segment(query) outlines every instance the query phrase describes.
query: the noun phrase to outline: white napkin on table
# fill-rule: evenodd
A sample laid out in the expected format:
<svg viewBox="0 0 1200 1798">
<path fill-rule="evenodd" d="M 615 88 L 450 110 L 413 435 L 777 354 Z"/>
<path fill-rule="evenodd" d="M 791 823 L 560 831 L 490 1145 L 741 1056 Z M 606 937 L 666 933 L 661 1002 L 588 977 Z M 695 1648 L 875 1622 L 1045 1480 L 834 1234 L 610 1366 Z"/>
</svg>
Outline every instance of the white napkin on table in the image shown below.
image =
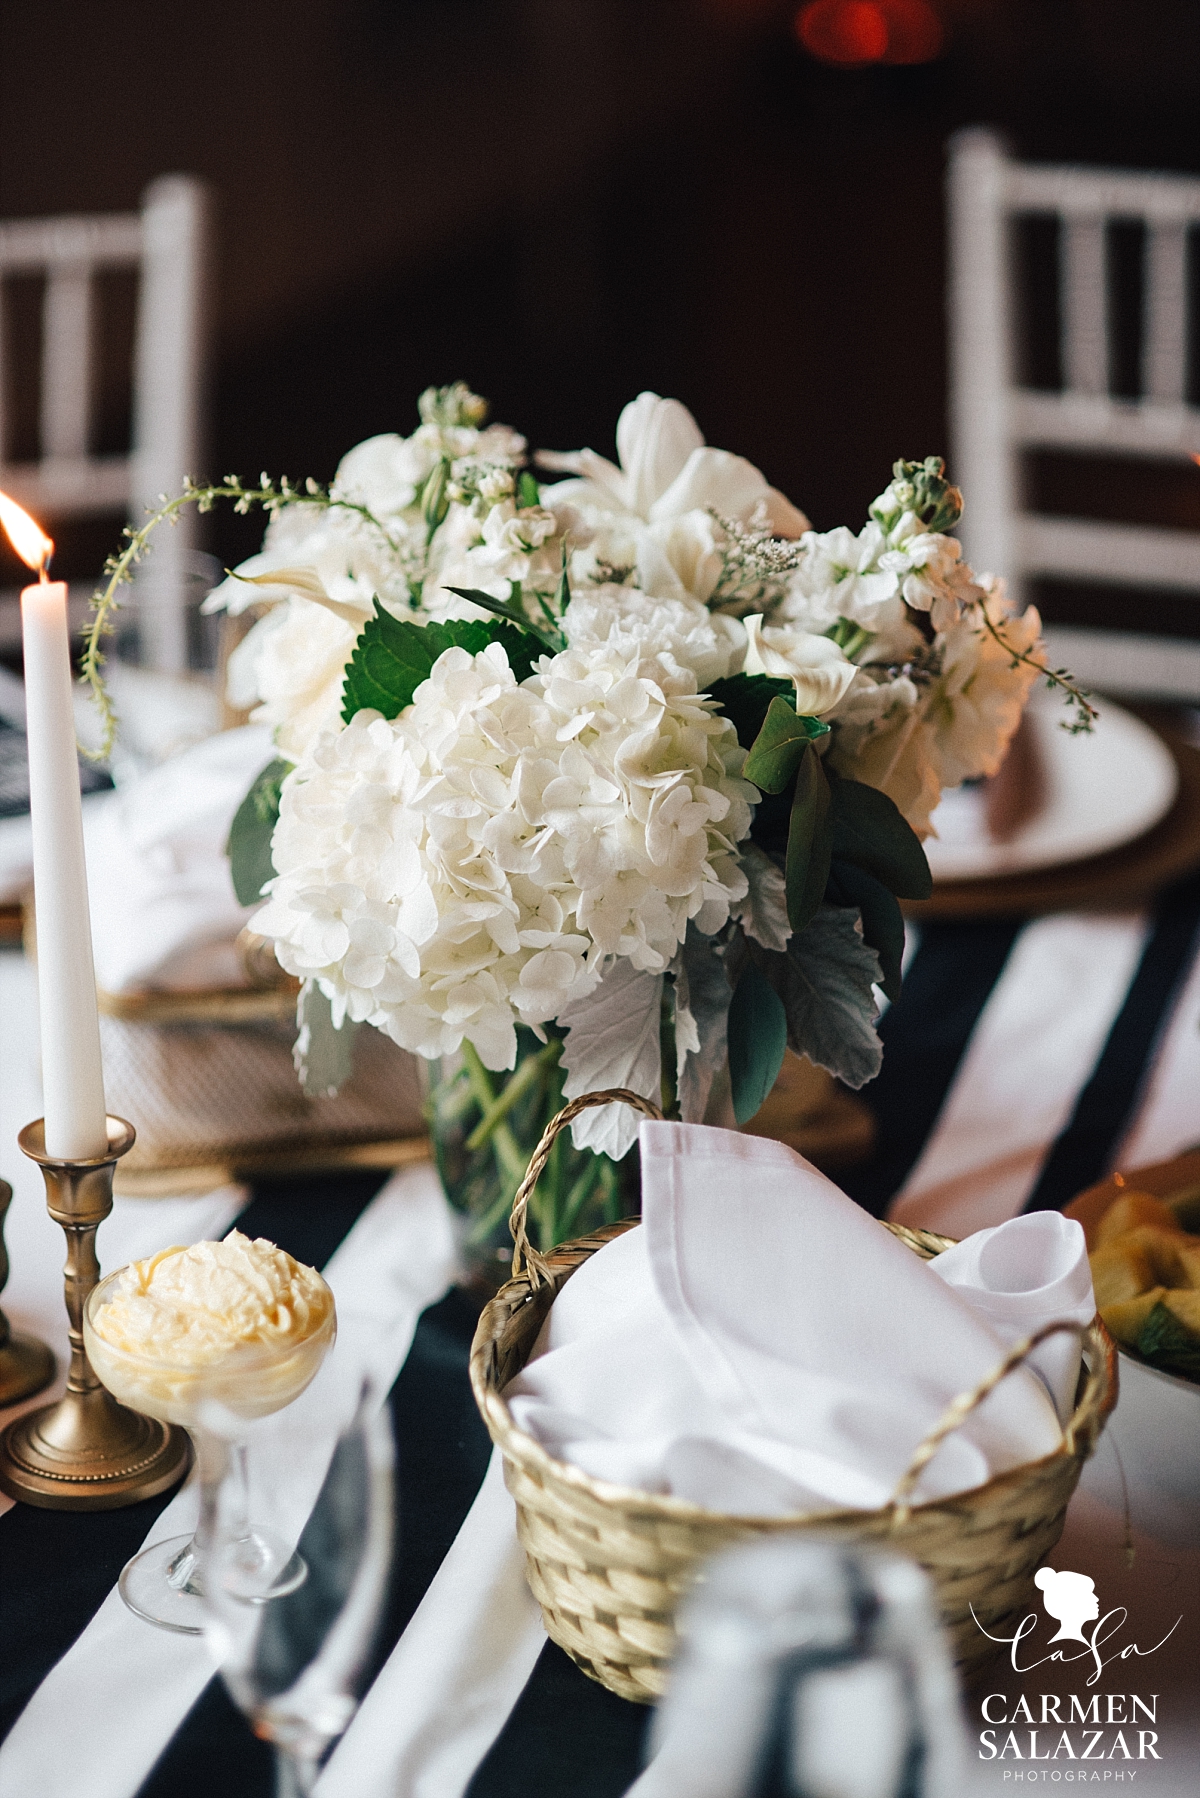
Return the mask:
<svg viewBox="0 0 1200 1798">
<path fill-rule="evenodd" d="M 173 991 L 247 984 L 235 950 L 235 939 L 255 909 L 240 906 L 234 891 L 225 847 L 232 819 L 254 778 L 273 757 L 269 728 L 247 726 L 214 735 L 131 782 L 86 815 L 85 833 L 96 975 L 99 986 L 115 994 L 150 987 Z"/>
<path fill-rule="evenodd" d="M 529 1364 L 507 1390 L 513 1416 L 551 1451 L 598 1477 L 734 1512 L 765 1514 L 844 1505 L 871 1509 L 887 1502 L 921 1441 L 956 1396 L 985 1378 L 1002 1359 L 1007 1338 L 966 1299 L 792 1150 L 773 1141 L 700 1126 L 641 1124 L 643 1224 L 592 1256 L 562 1289 Z M 918 1502 L 978 1485 L 1002 1470 L 1052 1452 L 1060 1440 L 1060 1424 L 1040 1378 L 1020 1368 L 941 1446 L 915 1489 Z M 1048 1320 L 1038 1290 L 1030 1292 L 1028 1328 Z"/>
<path fill-rule="evenodd" d="M 985 1319 L 1007 1347 L 1047 1323 L 1066 1320 L 1085 1325 L 1091 1322 L 1096 1309 L 1083 1226 L 1057 1212 L 1041 1211 L 1017 1217 L 1002 1225 L 978 1231 L 933 1259 L 929 1266 L 955 1289 Z M 1037 1346 L 1026 1362 L 1042 1379 L 1053 1400 L 1061 1423 L 1066 1424 L 1073 1410 L 1081 1360 L 1080 1338 L 1065 1332 Z"/>
</svg>

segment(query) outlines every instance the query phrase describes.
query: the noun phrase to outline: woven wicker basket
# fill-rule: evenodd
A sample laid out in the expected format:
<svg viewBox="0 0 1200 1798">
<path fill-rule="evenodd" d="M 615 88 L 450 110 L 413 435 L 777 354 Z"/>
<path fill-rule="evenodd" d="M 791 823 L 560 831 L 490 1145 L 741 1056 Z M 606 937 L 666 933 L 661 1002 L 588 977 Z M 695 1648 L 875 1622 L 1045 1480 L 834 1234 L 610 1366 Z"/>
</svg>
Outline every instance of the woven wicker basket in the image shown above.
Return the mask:
<svg viewBox="0 0 1200 1798">
<path fill-rule="evenodd" d="M 985 1383 L 957 1399 L 917 1451 L 890 1504 L 878 1511 L 834 1510 L 758 1519 L 710 1512 L 687 1501 L 611 1485 L 555 1458 L 513 1421 L 502 1391 L 524 1366 L 557 1292 L 581 1263 L 634 1221 L 612 1226 L 541 1256 L 525 1242 L 525 1209 L 555 1133 L 587 1106 L 623 1098 L 650 1116 L 661 1115 L 637 1094 L 612 1092 L 574 1100 L 548 1127 L 513 1206 L 514 1277 L 482 1312 L 469 1362 L 473 1391 L 490 1434 L 502 1453 L 532 1591 L 540 1604 L 547 1632 L 589 1676 L 624 1698 L 651 1703 L 662 1694 L 675 1645 L 674 1610 L 705 1558 L 732 1542 L 779 1532 L 816 1531 L 861 1541 L 882 1541 L 911 1555 L 931 1574 L 958 1665 L 969 1669 L 995 1652 L 974 1618 L 995 1636 L 1010 1633 L 1031 1603 L 1031 1576 L 1059 1539 L 1068 1502 L 1117 1397 L 1116 1353 L 1103 1325 L 1054 1324 L 1014 1348 Z M 1043 1337 L 1067 1328 L 1082 1336 L 1085 1365 L 1075 1411 L 1054 1454 L 999 1475 L 981 1487 L 911 1508 L 904 1501 L 938 1446 Z M 912 1251 L 928 1260 L 951 1244 L 945 1237 L 885 1224 Z"/>
</svg>

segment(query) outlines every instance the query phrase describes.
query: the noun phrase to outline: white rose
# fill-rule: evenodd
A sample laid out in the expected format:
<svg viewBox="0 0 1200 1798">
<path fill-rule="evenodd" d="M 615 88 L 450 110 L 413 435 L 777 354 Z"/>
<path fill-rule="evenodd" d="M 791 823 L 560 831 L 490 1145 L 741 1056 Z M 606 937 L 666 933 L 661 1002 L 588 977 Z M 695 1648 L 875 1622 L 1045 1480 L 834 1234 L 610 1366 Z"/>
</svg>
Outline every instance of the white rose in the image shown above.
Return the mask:
<svg viewBox="0 0 1200 1798">
<path fill-rule="evenodd" d="M 339 729 L 345 669 L 360 629 L 313 602 L 294 596 L 257 623 L 230 657 L 229 688 L 231 703 L 252 693 L 262 701 L 251 715 L 254 722 L 272 724 L 280 751 L 297 761 L 322 731 Z"/>
</svg>

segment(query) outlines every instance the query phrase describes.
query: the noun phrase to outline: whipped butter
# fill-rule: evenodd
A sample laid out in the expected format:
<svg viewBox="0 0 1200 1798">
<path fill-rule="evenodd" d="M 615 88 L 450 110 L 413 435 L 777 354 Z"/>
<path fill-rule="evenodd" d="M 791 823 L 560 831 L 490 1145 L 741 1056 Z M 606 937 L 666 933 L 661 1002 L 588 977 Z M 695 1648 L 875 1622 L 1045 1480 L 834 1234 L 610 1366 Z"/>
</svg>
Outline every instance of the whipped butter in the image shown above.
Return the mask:
<svg viewBox="0 0 1200 1798">
<path fill-rule="evenodd" d="M 231 1384 L 219 1395 L 244 1415 L 265 1415 L 291 1402 L 311 1380 L 334 1336 L 333 1295 L 320 1275 L 265 1239 L 252 1240 L 234 1229 L 225 1239 L 169 1248 L 145 1260 L 132 1262 L 96 1289 L 85 1320 L 85 1335 L 94 1370 L 118 1399 L 145 1413 L 187 1425 L 203 1391 L 211 1396 L 227 1362 Z"/>
</svg>

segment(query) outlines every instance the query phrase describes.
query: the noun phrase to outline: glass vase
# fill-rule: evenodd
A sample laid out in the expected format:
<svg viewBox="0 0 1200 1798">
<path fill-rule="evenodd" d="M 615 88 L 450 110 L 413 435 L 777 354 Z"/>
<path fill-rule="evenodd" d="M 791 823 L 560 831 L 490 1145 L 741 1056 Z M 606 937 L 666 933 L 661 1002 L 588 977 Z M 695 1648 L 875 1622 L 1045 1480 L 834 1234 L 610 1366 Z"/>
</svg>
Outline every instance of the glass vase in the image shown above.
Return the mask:
<svg viewBox="0 0 1200 1798">
<path fill-rule="evenodd" d="M 560 1038 L 541 1042 L 532 1030 L 519 1026 L 516 1066 L 510 1072 L 489 1072 L 469 1042 L 457 1054 L 425 1063 L 426 1111 L 436 1163 L 447 1197 L 462 1218 L 464 1259 L 469 1283 L 495 1289 L 509 1277 L 513 1244 L 508 1223 L 515 1194 L 546 1125 L 564 1104 Z M 633 1152 L 621 1162 L 574 1147 L 568 1130 L 558 1136 L 529 1206 L 529 1235 L 541 1252 L 621 1218 L 636 1209 L 636 1156 Z"/>
</svg>

